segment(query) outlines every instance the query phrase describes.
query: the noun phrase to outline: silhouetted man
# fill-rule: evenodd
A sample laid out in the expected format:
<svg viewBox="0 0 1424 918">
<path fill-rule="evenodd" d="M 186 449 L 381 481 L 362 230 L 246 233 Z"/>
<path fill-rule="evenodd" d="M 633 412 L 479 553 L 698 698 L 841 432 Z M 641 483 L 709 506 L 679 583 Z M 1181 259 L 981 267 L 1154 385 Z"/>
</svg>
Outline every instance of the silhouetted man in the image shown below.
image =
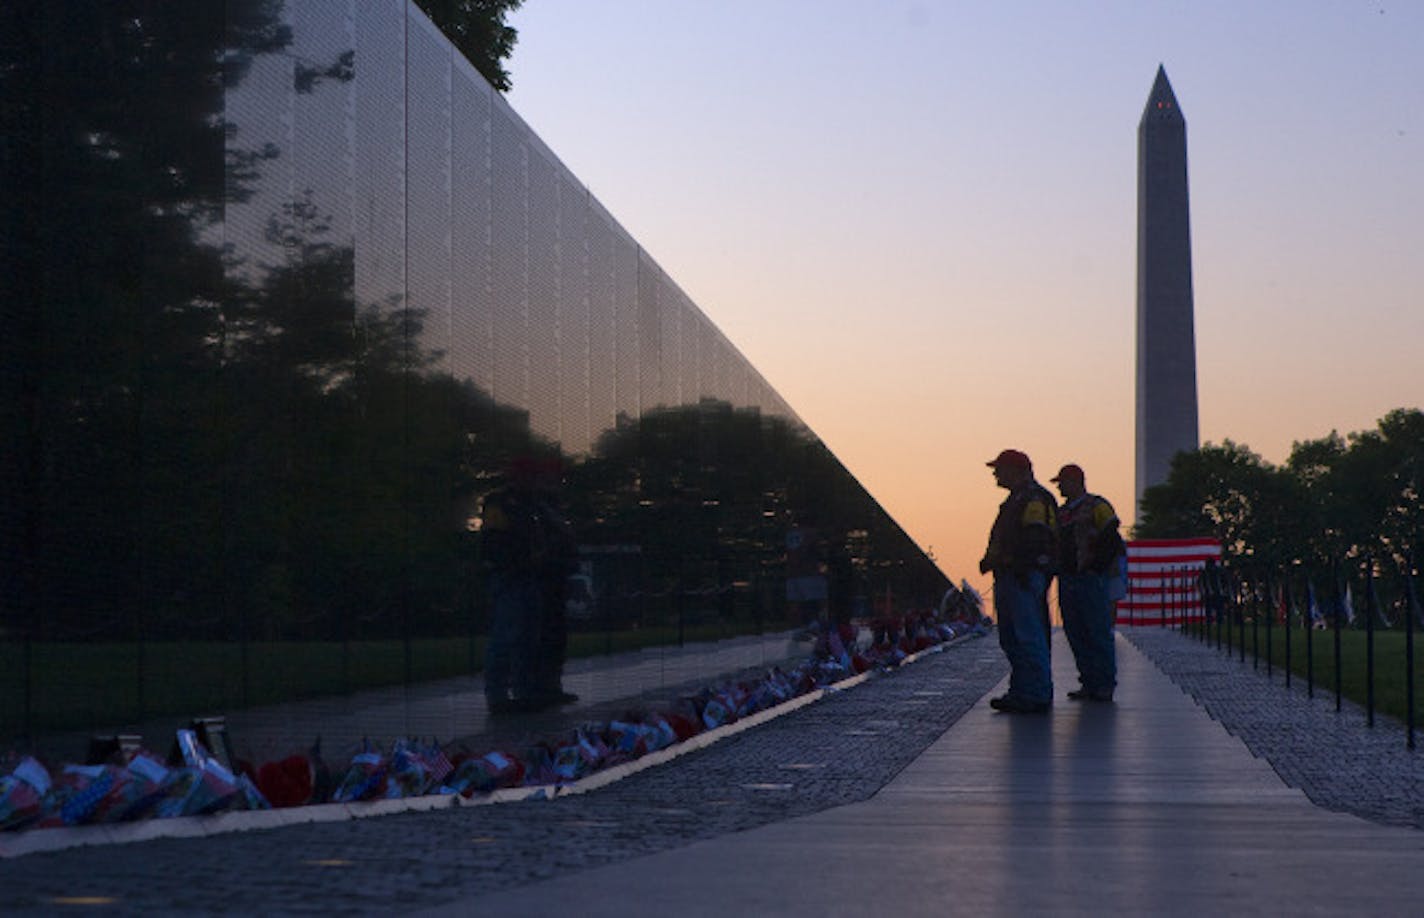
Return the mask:
<svg viewBox="0 0 1424 918">
<path fill-rule="evenodd" d="M 1028 455 L 1008 448 L 986 464 L 992 468 L 996 484 L 1011 492 L 999 509 L 979 571 L 994 574 L 994 600 L 1000 644 L 1011 666 L 1009 692 L 990 701 L 995 710 L 1007 713 L 1037 713 L 1049 710 L 1053 696 L 1046 595 L 1056 555 L 1056 501 L 1034 478 Z"/>
<path fill-rule="evenodd" d="M 1108 500 L 1086 491 L 1084 471 L 1077 464 L 1067 464 L 1052 479 L 1065 500 L 1058 510 L 1058 592 L 1064 631 L 1075 658 L 1081 685 L 1067 696 L 1075 700 L 1112 701 L 1116 676 L 1112 604 L 1109 588 L 1119 558 L 1126 551 L 1119 532 L 1119 519 Z"/>
</svg>

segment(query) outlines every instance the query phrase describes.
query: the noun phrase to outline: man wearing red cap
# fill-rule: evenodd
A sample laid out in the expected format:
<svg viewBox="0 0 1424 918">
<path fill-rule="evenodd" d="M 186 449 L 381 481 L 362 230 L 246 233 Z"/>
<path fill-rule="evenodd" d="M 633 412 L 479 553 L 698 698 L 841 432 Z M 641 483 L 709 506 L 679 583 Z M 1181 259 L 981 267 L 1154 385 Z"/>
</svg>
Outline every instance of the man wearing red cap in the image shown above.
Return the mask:
<svg viewBox="0 0 1424 918">
<path fill-rule="evenodd" d="M 1018 450 L 1006 449 L 990 462 L 996 483 L 1010 492 L 999 509 L 979 571 L 994 574 L 994 600 L 1000 644 L 1012 668 L 1007 694 L 990 700 L 991 706 L 1004 713 L 1042 713 L 1050 709 L 1053 693 L 1046 594 L 1056 554 L 1056 501 L 1034 478 L 1029 457 Z"/>
<path fill-rule="evenodd" d="M 1059 599 L 1064 631 L 1075 658 L 1082 686 L 1067 694 L 1070 699 L 1112 702 L 1115 685 L 1115 657 L 1112 610 L 1109 588 L 1111 574 L 1125 548 L 1119 532 L 1119 521 L 1110 503 L 1100 496 L 1086 492 L 1084 471 L 1076 464 L 1066 464 L 1053 479 L 1065 501 L 1058 511 L 1059 579 Z"/>
</svg>

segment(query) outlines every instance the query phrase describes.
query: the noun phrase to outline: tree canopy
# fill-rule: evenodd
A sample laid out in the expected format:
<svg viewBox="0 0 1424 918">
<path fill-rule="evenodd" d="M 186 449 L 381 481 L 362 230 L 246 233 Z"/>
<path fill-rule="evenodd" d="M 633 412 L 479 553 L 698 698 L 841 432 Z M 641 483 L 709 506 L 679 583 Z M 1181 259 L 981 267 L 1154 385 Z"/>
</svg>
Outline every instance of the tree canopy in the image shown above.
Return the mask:
<svg viewBox="0 0 1424 918">
<path fill-rule="evenodd" d="M 1246 447 L 1229 440 L 1175 456 L 1167 482 L 1145 490 L 1135 536 L 1143 538 L 1209 534 L 1220 538 L 1229 555 L 1250 556 L 1275 563 L 1372 555 L 1398 559 L 1424 548 L 1424 410 L 1399 408 L 1390 412 L 1371 430 L 1295 442 L 1285 463 L 1277 468 Z"/>
<path fill-rule="evenodd" d="M 505 16 L 520 6 L 524 0 L 417 0 L 418 5 L 488 81 L 498 90 L 505 92 L 511 88 L 510 75 L 502 64 L 511 54 L 517 39 L 517 30 L 505 24 Z"/>
</svg>

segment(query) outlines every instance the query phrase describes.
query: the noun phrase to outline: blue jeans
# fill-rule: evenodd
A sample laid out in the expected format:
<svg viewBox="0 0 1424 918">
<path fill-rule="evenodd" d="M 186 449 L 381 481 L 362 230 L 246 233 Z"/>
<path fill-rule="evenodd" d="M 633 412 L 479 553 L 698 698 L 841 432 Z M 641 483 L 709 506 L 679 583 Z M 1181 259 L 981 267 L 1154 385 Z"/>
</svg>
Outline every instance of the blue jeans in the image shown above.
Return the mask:
<svg viewBox="0 0 1424 918">
<path fill-rule="evenodd" d="M 1115 650 L 1113 641 L 1112 604 L 1109 598 L 1110 576 L 1090 572 L 1059 577 L 1059 599 L 1065 633 L 1075 658 L 1082 687 L 1088 691 L 1112 693 L 1116 683 Z"/>
<path fill-rule="evenodd" d="M 491 618 L 487 647 L 484 680 L 486 698 L 496 703 L 515 698 L 529 698 L 533 693 L 536 631 L 542 610 L 540 605 L 541 593 L 537 579 L 531 576 L 492 574 L 490 578 Z"/>
<path fill-rule="evenodd" d="M 993 591 L 999 641 L 1011 667 L 1009 694 L 1033 702 L 1051 702 L 1053 694 L 1051 666 L 1046 615 L 1047 575 L 1036 571 L 1020 576 L 1005 572 L 995 573 Z"/>
</svg>

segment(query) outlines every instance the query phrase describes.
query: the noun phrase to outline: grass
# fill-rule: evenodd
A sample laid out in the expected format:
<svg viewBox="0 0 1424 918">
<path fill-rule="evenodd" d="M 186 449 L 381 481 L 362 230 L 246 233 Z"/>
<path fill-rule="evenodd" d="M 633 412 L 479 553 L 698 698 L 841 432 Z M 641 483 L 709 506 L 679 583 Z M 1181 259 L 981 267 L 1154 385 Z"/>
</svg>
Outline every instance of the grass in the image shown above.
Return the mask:
<svg viewBox="0 0 1424 918">
<path fill-rule="evenodd" d="M 129 643 L 0 643 L 0 743 L 25 735 L 27 719 L 36 735 L 112 727 L 156 717 L 202 715 L 274 703 L 345 694 L 365 689 L 446 679 L 481 671 L 485 656 L 484 637 L 414 638 L 407 649 L 403 641 L 285 641 L 241 643 L 188 641 Z M 754 622 L 701 621 L 679 630 L 674 624 L 619 631 L 575 631 L 569 635 L 568 657 L 585 657 L 688 642 L 713 640 L 760 631 Z M 25 683 L 27 652 L 30 672 L 28 698 Z M 767 628 L 786 627 L 783 622 L 768 622 Z"/>
<path fill-rule="evenodd" d="M 1374 635 L 1374 704 L 1376 714 L 1392 717 L 1402 723 L 1406 720 L 1408 695 L 1405 632 L 1396 630 L 1377 630 Z M 1340 671 L 1341 695 L 1363 707 L 1367 706 L 1369 693 L 1368 634 L 1361 630 L 1345 629 L 1340 631 Z M 1288 661 L 1293 679 L 1306 680 L 1308 667 L 1306 632 L 1297 627 L 1291 634 L 1290 658 L 1286 657 L 1285 634 L 1282 628 L 1273 625 L 1270 636 L 1270 662 L 1274 669 L 1283 670 Z M 1317 694 L 1331 695 L 1335 690 L 1336 671 L 1333 632 L 1313 631 L 1311 638 L 1314 689 Z M 1414 688 L 1415 724 L 1419 728 L 1424 720 L 1424 634 L 1415 632 Z M 1267 665 L 1267 635 L 1263 624 L 1257 629 L 1254 644 L 1258 668 L 1264 670 Z M 1240 657 L 1240 629 L 1231 629 L 1229 636 L 1223 628 L 1222 643 L 1229 644 Z M 1248 663 L 1253 659 L 1253 632 L 1248 620 L 1244 637 L 1245 656 Z M 1211 630 L 1211 641 L 1216 642 L 1216 630 Z"/>
</svg>

